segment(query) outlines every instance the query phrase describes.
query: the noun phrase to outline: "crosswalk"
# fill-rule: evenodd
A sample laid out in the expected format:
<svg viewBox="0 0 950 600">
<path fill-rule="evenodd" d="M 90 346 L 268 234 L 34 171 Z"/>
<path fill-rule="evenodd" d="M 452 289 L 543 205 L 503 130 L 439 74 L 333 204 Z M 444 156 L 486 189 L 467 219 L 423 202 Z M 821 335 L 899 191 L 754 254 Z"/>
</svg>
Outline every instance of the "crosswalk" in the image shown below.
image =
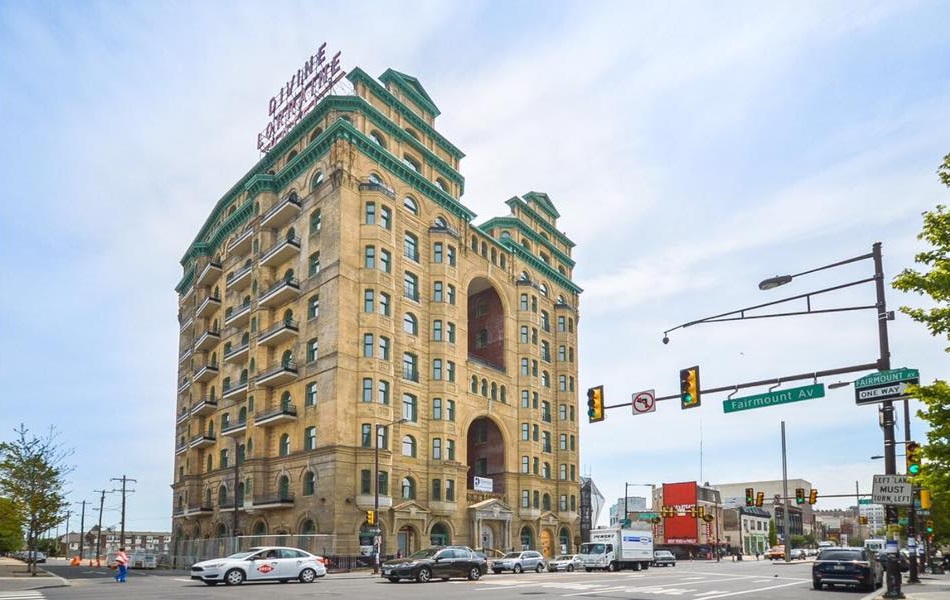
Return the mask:
<svg viewBox="0 0 950 600">
<path fill-rule="evenodd" d="M 22 591 L 0 592 L 0 600 L 44 600 L 45 596 L 42 592 L 34 590 L 24 590 Z"/>
</svg>

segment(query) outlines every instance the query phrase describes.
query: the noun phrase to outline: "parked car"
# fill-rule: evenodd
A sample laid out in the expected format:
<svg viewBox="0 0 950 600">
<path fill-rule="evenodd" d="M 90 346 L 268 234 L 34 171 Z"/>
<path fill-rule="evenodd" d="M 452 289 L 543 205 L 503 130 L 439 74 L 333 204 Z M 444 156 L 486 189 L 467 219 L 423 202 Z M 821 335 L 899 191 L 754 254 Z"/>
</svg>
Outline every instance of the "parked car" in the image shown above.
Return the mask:
<svg viewBox="0 0 950 600">
<path fill-rule="evenodd" d="M 30 552 L 25 550 L 22 554 L 21 560 L 30 563 L 34 562 L 34 557 L 36 563 L 47 563 L 47 556 L 44 552 L 40 551 Z"/>
<path fill-rule="evenodd" d="M 656 567 L 661 566 L 676 566 L 676 558 L 669 550 L 658 550 L 654 552 L 654 558 L 651 564 Z"/>
<path fill-rule="evenodd" d="M 871 591 L 882 586 L 884 575 L 882 566 L 875 553 L 864 548 L 833 547 L 823 549 L 812 566 L 813 589 L 819 590 L 825 585 L 831 586 L 838 585 L 854 586 L 860 589 Z"/>
<path fill-rule="evenodd" d="M 805 553 L 806 557 L 810 557 L 817 556 L 818 552 L 818 549 L 812 548 L 807 548 L 809 549 L 805 549 Z"/>
<path fill-rule="evenodd" d="M 520 573 L 527 570 L 534 570 L 539 573 L 546 569 L 546 564 L 543 556 L 538 551 L 522 551 L 520 552 L 510 552 L 503 557 L 494 561 L 491 566 L 492 571 L 497 574 L 503 571 L 509 570 L 515 573 Z"/>
<path fill-rule="evenodd" d="M 487 563 L 485 558 L 479 556 L 467 546 L 433 546 L 418 551 L 407 557 L 385 561 L 382 565 L 382 576 L 395 584 L 401 579 L 412 579 L 423 584 L 434 578 L 438 578 L 444 581 L 452 577 L 465 577 L 471 580 L 477 580 L 487 572 Z"/>
<path fill-rule="evenodd" d="M 789 556 L 791 560 L 799 559 L 803 561 L 806 557 L 805 550 L 796 548 L 789 551 Z"/>
<path fill-rule="evenodd" d="M 785 555 L 784 552 L 784 548 L 780 546 L 775 546 L 767 550 L 764 554 L 764 558 L 770 560 L 784 560 Z"/>
<path fill-rule="evenodd" d="M 191 568 L 191 579 L 198 580 L 212 586 L 222 582 L 228 585 L 238 585 L 246 581 L 256 581 L 275 580 L 283 582 L 297 580 L 303 583 L 312 583 L 315 579 L 325 576 L 327 572 L 324 558 L 296 548 L 271 546 L 250 548 L 248 551 L 236 553 L 226 557 L 197 562 Z"/>
<path fill-rule="evenodd" d="M 548 571 L 552 572 L 562 570 L 572 572 L 576 569 L 584 567 L 583 566 L 578 554 L 572 555 L 563 555 L 557 556 L 549 561 L 547 567 Z"/>
</svg>

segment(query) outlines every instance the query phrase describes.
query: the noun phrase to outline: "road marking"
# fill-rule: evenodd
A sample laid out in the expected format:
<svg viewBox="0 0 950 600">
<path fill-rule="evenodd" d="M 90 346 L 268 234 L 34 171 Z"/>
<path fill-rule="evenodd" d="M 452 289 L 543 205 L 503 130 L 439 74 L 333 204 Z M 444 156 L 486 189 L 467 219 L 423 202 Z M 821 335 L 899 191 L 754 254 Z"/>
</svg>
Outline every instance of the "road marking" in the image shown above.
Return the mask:
<svg viewBox="0 0 950 600">
<path fill-rule="evenodd" d="M 34 590 L 23 590 L 25 591 L 9 592 L 0 592 L 0 599 L 5 600 L 44 600 L 45 597 L 42 592 Z"/>
<path fill-rule="evenodd" d="M 793 582 L 756 589 L 732 592 L 728 592 L 715 596 L 707 596 L 702 600 L 712 600 L 716 598 L 723 598 L 748 594 L 753 593 L 757 593 L 768 590 L 798 585 L 807 580 L 799 580 Z"/>
</svg>

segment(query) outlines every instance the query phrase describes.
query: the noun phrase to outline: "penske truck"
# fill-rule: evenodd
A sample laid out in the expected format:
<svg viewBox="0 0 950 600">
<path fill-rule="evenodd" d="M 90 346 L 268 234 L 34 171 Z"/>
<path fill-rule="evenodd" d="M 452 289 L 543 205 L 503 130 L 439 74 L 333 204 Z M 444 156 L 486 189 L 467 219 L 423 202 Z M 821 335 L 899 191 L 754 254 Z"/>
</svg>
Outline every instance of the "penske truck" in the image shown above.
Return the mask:
<svg viewBox="0 0 950 600">
<path fill-rule="evenodd" d="M 593 529 L 590 533 L 590 542 L 581 544 L 579 556 L 579 560 L 587 572 L 598 570 L 616 571 L 626 569 L 647 570 L 653 559 L 654 549 L 654 538 L 650 528 L 641 529 L 614 527 Z"/>
</svg>

